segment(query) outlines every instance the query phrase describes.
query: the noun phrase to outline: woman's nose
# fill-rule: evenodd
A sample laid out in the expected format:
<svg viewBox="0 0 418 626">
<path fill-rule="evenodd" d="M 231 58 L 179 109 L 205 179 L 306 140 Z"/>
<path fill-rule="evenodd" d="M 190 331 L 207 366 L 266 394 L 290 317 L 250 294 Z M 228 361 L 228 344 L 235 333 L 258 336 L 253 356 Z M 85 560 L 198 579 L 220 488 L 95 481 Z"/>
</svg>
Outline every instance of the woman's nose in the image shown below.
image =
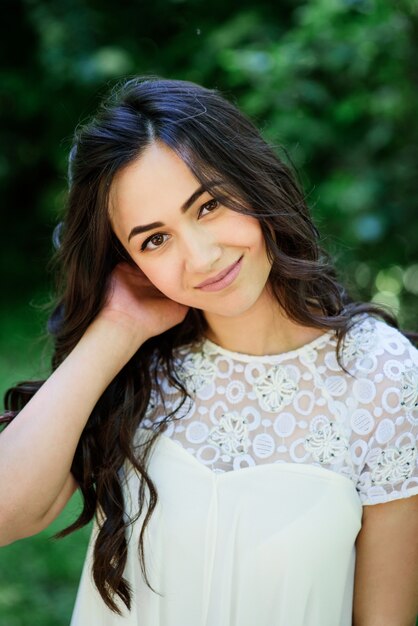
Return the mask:
<svg viewBox="0 0 418 626">
<path fill-rule="evenodd" d="M 206 273 L 211 272 L 222 255 L 222 250 L 219 244 L 206 234 L 199 234 L 192 232 L 183 244 L 183 251 L 186 270 L 191 273 Z"/>
</svg>

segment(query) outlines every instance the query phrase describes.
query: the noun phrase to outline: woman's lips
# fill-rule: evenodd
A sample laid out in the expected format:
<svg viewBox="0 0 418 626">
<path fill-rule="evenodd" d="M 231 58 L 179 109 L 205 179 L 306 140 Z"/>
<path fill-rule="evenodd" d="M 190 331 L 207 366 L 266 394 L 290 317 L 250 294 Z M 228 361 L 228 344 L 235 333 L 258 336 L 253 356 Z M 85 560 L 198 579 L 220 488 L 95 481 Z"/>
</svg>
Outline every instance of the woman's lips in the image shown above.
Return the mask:
<svg viewBox="0 0 418 626">
<path fill-rule="evenodd" d="M 239 260 L 221 272 L 216 276 L 212 279 L 203 282 L 195 287 L 204 291 L 217 291 L 222 289 L 232 283 L 239 273 L 241 268 L 242 262 L 242 255 Z"/>
</svg>

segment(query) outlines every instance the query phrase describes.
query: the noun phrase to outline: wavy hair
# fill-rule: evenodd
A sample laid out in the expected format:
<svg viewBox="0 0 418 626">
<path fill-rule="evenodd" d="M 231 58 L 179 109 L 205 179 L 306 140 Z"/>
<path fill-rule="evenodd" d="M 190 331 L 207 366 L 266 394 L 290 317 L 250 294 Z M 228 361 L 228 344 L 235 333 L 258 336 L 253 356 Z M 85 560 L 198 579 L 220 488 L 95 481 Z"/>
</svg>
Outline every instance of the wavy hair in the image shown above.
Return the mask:
<svg viewBox="0 0 418 626">
<path fill-rule="evenodd" d="M 255 217 L 260 223 L 272 265 L 269 280 L 272 292 L 289 317 L 298 323 L 324 330 L 335 329 L 338 340 L 338 355 L 345 334 L 354 322 L 354 316 L 361 312 L 375 313 L 397 328 L 396 319 L 377 306 L 352 302 L 338 280 L 332 263 L 320 245 L 319 234 L 312 220 L 304 197 L 290 169 L 263 138 L 250 120 L 216 90 L 205 88 L 191 82 L 150 77 L 137 77 L 118 84 L 103 102 L 95 116 L 76 130 L 70 156 L 68 200 L 56 255 L 58 271 L 56 307 L 47 325 L 54 342 L 52 369 L 56 368 L 75 346 L 103 305 L 111 272 L 120 260 L 133 262 L 112 231 L 108 211 L 109 190 L 116 173 L 139 157 L 152 142 L 162 142 L 180 156 L 204 187 L 215 177 L 222 182 L 211 194 L 229 208 Z M 80 437 L 71 469 L 82 493 L 84 506 L 76 521 L 59 533 L 61 537 L 85 525 L 95 516 L 99 527 L 94 549 L 93 575 L 96 586 L 107 606 L 118 614 L 117 597 L 130 609 L 133 592 L 124 576 L 130 526 L 140 515 L 146 503 L 146 488 L 150 496 L 138 544 L 141 568 L 147 585 L 153 590 L 146 573 L 143 542 L 144 532 L 158 500 L 156 488 L 147 472 L 147 462 L 153 443 L 176 412 L 169 414 L 155 429 L 151 438 L 140 449 L 134 445 L 134 436 L 148 406 L 152 385 L 157 384 L 155 366 L 163 367 L 167 377 L 182 393 L 183 402 L 188 394 L 173 370 L 173 349 L 201 338 L 207 328 L 201 311 L 191 308 L 182 323 L 145 342 L 114 379 L 99 399 Z M 133 520 L 124 518 L 123 484 L 120 469 L 127 460 L 140 475 L 139 512 Z M 23 383 L 7 390 L 5 422 L 11 420 L 34 394 L 43 382 Z"/>
</svg>

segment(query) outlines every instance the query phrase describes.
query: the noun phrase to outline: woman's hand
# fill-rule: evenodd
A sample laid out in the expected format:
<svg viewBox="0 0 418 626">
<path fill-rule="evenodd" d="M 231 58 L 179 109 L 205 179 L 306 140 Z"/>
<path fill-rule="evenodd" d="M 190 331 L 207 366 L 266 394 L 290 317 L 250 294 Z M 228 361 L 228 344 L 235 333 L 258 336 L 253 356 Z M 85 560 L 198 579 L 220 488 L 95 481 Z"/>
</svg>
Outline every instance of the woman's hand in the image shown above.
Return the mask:
<svg viewBox="0 0 418 626">
<path fill-rule="evenodd" d="M 149 338 L 160 334 L 183 321 L 188 311 L 188 307 L 169 299 L 156 288 L 139 268 L 134 268 L 127 263 L 120 263 L 115 267 L 110 279 L 106 303 L 100 312 L 97 318 L 108 319 L 128 327 L 134 334 L 138 334 L 143 342 L 144 337 Z"/>
</svg>

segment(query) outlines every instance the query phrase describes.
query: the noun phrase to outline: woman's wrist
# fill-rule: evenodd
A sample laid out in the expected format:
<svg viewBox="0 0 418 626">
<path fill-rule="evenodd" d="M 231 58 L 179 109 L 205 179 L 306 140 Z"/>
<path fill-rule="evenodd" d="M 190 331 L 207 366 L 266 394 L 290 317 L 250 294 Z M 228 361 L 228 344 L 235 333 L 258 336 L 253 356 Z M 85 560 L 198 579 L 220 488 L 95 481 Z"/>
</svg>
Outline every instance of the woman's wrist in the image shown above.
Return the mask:
<svg viewBox="0 0 418 626">
<path fill-rule="evenodd" d="M 110 382 L 141 346 L 148 338 L 140 328 L 136 328 L 122 319 L 112 319 L 111 315 L 107 314 L 104 316 L 98 316 L 89 326 L 75 349 L 76 352 L 81 353 L 90 361 L 94 361 L 94 365 L 99 365 L 103 374 Z"/>
</svg>

